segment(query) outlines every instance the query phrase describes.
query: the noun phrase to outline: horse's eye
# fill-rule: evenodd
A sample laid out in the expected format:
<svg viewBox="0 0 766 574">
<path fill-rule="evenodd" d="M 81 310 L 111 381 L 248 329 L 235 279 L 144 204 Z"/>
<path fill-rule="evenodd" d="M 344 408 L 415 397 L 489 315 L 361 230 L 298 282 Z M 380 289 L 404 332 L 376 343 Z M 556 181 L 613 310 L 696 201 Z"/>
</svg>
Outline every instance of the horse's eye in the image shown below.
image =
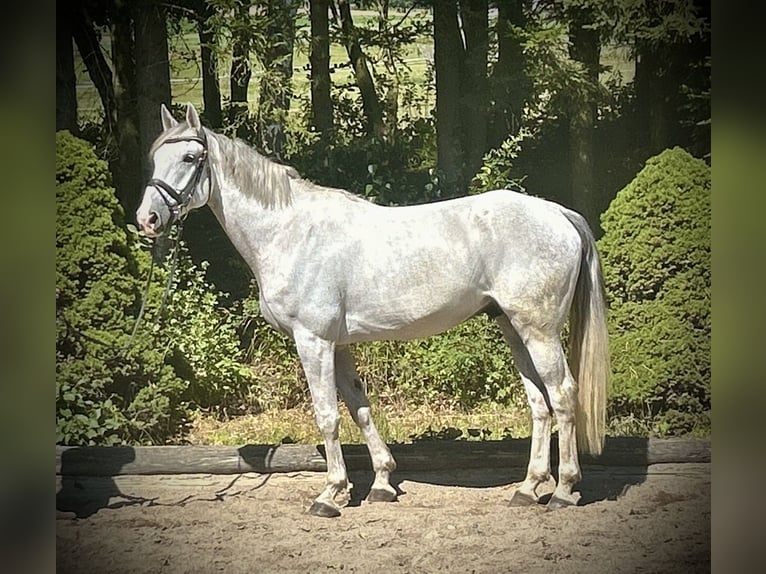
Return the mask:
<svg viewBox="0 0 766 574">
<path fill-rule="evenodd" d="M 183 158 L 183 161 L 187 163 L 193 163 L 195 159 L 194 155 L 189 153 L 190 154 L 186 154 Z"/>
</svg>

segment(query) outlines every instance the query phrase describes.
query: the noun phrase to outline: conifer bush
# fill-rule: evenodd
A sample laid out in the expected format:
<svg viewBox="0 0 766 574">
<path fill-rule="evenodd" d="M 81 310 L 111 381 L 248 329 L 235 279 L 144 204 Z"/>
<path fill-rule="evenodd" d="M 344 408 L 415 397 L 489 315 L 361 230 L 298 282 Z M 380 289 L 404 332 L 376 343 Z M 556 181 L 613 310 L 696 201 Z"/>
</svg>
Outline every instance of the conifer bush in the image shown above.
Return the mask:
<svg viewBox="0 0 766 574">
<path fill-rule="evenodd" d="M 246 390 L 249 370 L 239 361 L 241 354 L 236 328 L 239 320 L 220 308 L 220 295 L 204 280 L 204 268 L 194 266 L 186 255 L 180 260 L 174 285 L 161 316 L 160 302 L 168 270 L 156 268 L 146 311 L 135 339 L 131 337 L 151 262 L 149 253 L 140 247 L 137 234 L 129 232 L 124 214 L 111 187 L 107 164 L 97 158 L 89 144 L 63 131 L 56 135 L 56 398 L 57 444 L 157 444 L 179 435 L 192 407 L 236 401 Z"/>
<path fill-rule="evenodd" d="M 613 430 L 620 432 L 636 432 L 635 425 L 662 435 L 706 431 L 710 426 L 711 318 L 710 224 L 711 220 L 710 167 L 680 148 L 673 148 L 649 159 L 634 180 L 619 192 L 602 218 L 603 236 L 598 243 L 603 262 L 605 282 L 610 309 L 609 323 L 613 373 L 610 407 Z"/>
</svg>

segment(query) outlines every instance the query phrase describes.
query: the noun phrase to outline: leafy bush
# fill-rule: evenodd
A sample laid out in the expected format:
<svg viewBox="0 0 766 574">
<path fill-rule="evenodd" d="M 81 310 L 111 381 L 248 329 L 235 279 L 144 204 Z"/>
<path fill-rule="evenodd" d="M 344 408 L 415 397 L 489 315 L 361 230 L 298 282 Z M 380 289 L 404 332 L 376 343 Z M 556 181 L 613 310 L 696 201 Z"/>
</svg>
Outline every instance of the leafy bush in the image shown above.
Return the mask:
<svg viewBox="0 0 766 574">
<path fill-rule="evenodd" d="M 56 137 L 56 189 L 57 211 L 56 243 L 57 371 L 57 442 L 65 444 L 114 444 L 124 442 L 148 442 L 171 434 L 186 412 L 181 396 L 188 384 L 177 376 L 148 339 L 140 339 L 128 348 L 130 333 L 140 300 L 141 282 L 137 278 L 140 268 L 132 240 L 123 225 L 123 213 L 109 183 L 107 163 L 97 159 L 90 145 L 66 132 L 59 132 Z"/>
<path fill-rule="evenodd" d="M 525 392 L 514 369 L 511 353 L 494 322 L 482 315 L 435 337 L 410 341 L 376 341 L 355 345 L 353 351 L 357 364 L 357 369 L 373 400 L 383 404 L 412 406 L 441 404 L 471 409 L 487 402 L 524 408 L 526 404 Z M 291 408 L 308 404 L 309 400 L 306 381 L 292 341 L 271 328 L 258 313 L 257 298 L 254 293 L 245 303 L 244 312 L 248 320 L 247 338 L 251 341 L 248 357 L 253 369 L 253 395 L 258 409 Z"/>
<path fill-rule="evenodd" d="M 106 163 L 97 159 L 90 145 L 63 131 L 57 134 L 56 184 L 57 214 L 56 246 L 57 368 L 57 443 L 67 444 L 160 443 L 181 432 L 192 405 L 235 404 L 246 391 L 250 372 L 238 361 L 242 358 L 236 328 L 240 319 L 220 308 L 220 297 L 204 279 L 204 267 L 195 267 L 186 255 L 180 258 L 175 284 L 161 318 L 160 302 L 168 271 L 157 268 L 150 290 L 145 315 L 135 338 L 130 337 L 141 302 L 144 280 L 149 271 L 150 256 L 125 226 L 124 215 L 111 187 Z"/>
<path fill-rule="evenodd" d="M 647 420 L 653 431 L 662 434 L 682 433 L 709 428 L 710 392 L 710 284 L 710 227 L 711 215 L 709 166 L 679 148 L 674 148 L 648 160 L 644 168 L 629 185 L 619 192 L 601 219 L 605 234 L 599 242 L 610 308 L 610 328 L 613 363 L 613 385 L 610 408 L 614 423 L 637 416 Z"/>
<path fill-rule="evenodd" d="M 514 368 L 511 352 L 494 321 L 481 315 L 434 337 L 405 342 L 385 342 L 360 346 L 357 352 L 360 360 L 359 371 L 369 379 L 376 394 L 404 400 L 415 405 L 443 403 L 468 409 L 487 403 L 517 406 L 522 409 L 526 404 L 525 391 Z"/>
</svg>

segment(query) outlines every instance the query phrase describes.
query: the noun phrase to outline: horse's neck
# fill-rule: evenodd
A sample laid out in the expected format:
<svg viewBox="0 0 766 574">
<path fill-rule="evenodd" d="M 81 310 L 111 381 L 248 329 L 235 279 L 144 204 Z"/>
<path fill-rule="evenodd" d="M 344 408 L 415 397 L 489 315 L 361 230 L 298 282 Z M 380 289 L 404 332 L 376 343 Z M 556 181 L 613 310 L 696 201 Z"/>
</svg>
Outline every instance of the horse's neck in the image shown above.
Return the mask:
<svg viewBox="0 0 766 574">
<path fill-rule="evenodd" d="M 274 235 L 274 230 L 277 226 L 275 210 L 266 207 L 256 199 L 226 180 L 218 180 L 216 191 L 211 197 L 208 203 L 209 207 L 234 246 L 253 271 L 260 285 L 260 272 L 265 251 L 268 250 L 268 239 Z"/>
</svg>

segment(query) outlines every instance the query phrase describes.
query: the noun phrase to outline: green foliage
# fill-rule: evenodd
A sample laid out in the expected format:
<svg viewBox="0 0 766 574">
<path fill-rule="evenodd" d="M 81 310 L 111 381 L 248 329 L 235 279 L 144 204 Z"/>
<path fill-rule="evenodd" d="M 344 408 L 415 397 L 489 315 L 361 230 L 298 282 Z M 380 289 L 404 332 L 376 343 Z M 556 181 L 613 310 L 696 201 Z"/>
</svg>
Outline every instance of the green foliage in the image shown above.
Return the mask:
<svg viewBox="0 0 766 574">
<path fill-rule="evenodd" d="M 526 396 L 513 365 L 511 353 L 494 322 L 482 315 L 435 337 L 410 341 L 378 341 L 355 345 L 353 351 L 360 376 L 365 382 L 372 399 L 382 404 L 415 406 L 439 404 L 468 409 L 489 403 L 525 408 Z M 253 371 L 252 395 L 258 410 L 285 409 L 306 405 L 309 400 L 305 378 L 292 341 L 269 326 L 259 314 L 254 292 L 244 305 L 244 313 L 247 318 L 246 338 L 251 342 L 248 355 Z"/>
<path fill-rule="evenodd" d="M 252 377 L 250 403 L 254 410 L 263 411 L 274 409 L 286 409 L 299 405 L 306 405 L 309 401 L 307 383 L 294 344 L 291 339 L 277 331 L 267 323 L 260 314 L 257 293 L 254 284 L 251 294 L 242 304 L 243 323 L 242 336 L 247 342 L 246 360 L 251 367 Z"/>
<path fill-rule="evenodd" d="M 242 319 L 238 305 L 222 307 L 223 296 L 204 278 L 208 263 L 202 262 L 199 266 L 193 265 L 184 245 L 176 276 L 167 300 L 166 308 L 153 335 L 163 346 L 163 352 L 178 373 L 190 382 L 186 397 L 194 407 L 215 408 L 225 411 L 241 410 L 249 395 L 252 378 L 250 369 L 244 362 L 245 354 L 240 345 L 239 329 Z"/>
<path fill-rule="evenodd" d="M 57 443 L 71 444 L 161 443 L 182 431 L 191 406 L 236 405 L 246 392 L 250 372 L 242 365 L 237 332 L 238 317 L 220 307 L 220 296 L 204 279 L 204 267 L 195 267 L 185 254 L 180 260 L 174 285 L 164 310 L 159 309 L 168 271 L 156 268 L 143 321 L 134 340 L 130 337 L 141 302 L 144 280 L 149 272 L 150 256 L 125 226 L 124 215 L 111 189 L 106 163 L 97 159 L 90 145 L 66 132 L 57 133 L 57 248 L 56 271 L 57 307 Z"/>
<path fill-rule="evenodd" d="M 132 239 L 123 227 L 123 214 L 111 188 L 106 163 L 96 158 L 91 146 L 66 132 L 57 133 L 56 177 L 57 223 L 56 235 L 57 353 L 57 442 L 65 444 L 114 444 L 124 442 L 148 442 L 171 433 L 185 413 L 181 397 L 187 384 L 174 374 L 148 340 L 137 341 L 128 351 L 129 335 L 139 302 L 141 285 L 137 277 L 139 267 Z"/>
<path fill-rule="evenodd" d="M 687 432 L 709 426 L 710 392 L 710 343 L 711 331 L 710 308 L 710 227 L 711 215 L 709 166 L 679 148 L 673 148 L 650 159 L 635 179 L 618 194 L 601 219 L 605 234 L 599 243 L 610 307 L 610 327 L 613 364 L 613 387 L 610 407 L 612 416 L 619 420 L 636 415 L 650 420 L 654 430 L 662 434 Z"/>
<path fill-rule="evenodd" d="M 377 393 L 401 398 L 412 404 L 430 404 L 443 403 L 470 409 L 485 403 L 496 403 L 502 405 L 516 405 L 523 409 L 526 404 L 525 392 L 514 369 L 511 353 L 494 322 L 482 315 L 434 337 L 407 342 L 377 343 L 369 350 L 360 345 L 360 373 L 367 373 L 374 385 L 385 380 L 383 387 L 378 387 Z M 380 377 L 376 375 L 374 365 L 381 363 L 380 354 L 390 363 Z"/>
</svg>

